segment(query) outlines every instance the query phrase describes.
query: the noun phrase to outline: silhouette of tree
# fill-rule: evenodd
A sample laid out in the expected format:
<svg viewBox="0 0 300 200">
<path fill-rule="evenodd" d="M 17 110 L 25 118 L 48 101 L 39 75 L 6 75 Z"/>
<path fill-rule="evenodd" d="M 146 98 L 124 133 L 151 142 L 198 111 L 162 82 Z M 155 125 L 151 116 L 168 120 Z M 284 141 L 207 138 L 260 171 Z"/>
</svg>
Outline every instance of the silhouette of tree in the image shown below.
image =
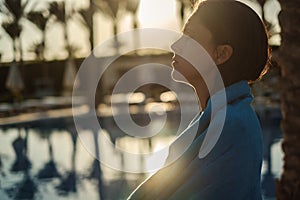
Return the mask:
<svg viewBox="0 0 300 200">
<path fill-rule="evenodd" d="M 281 127 L 283 132 L 283 140 L 282 147 L 284 154 L 284 169 L 280 179 L 277 183 L 276 194 L 278 200 L 293 200 L 300 199 L 300 145 L 299 147 L 300 139 L 299 135 L 300 123 L 300 119 L 299 115 L 300 109 L 300 101 L 299 97 L 300 91 L 300 74 L 299 65 L 300 59 L 299 55 L 300 37 L 299 39 L 300 29 L 298 25 L 300 22 L 300 0 L 289 1 L 279 0 L 282 10 L 279 16 L 279 20 L 281 27 L 281 45 L 278 52 L 277 60 L 281 68 L 281 104 L 283 116 L 283 119 L 281 123 Z"/>
<path fill-rule="evenodd" d="M 118 22 L 119 18 L 118 13 L 120 7 L 122 7 L 122 2 L 124 6 L 124 2 L 123 1 L 121 2 L 117 0 L 104 0 L 100 1 L 95 1 L 94 4 L 97 9 L 103 14 L 111 19 L 113 23 L 113 34 L 116 35 L 117 35 L 118 31 Z M 120 45 L 120 44 L 117 38 L 118 37 L 115 37 L 114 46 L 117 51 L 117 53 Z"/>
<path fill-rule="evenodd" d="M 65 47 L 68 53 L 68 58 L 71 57 L 73 57 L 75 53 L 79 48 L 71 44 L 69 40 L 68 31 L 68 21 L 72 18 L 75 13 L 76 12 L 72 9 L 67 12 L 65 4 L 65 2 L 63 1 L 58 2 L 54 1 L 49 4 L 49 9 L 50 15 L 55 17 L 57 21 L 58 22 L 62 24 L 63 28 L 65 44 Z"/>
<path fill-rule="evenodd" d="M 80 17 L 79 19 L 81 23 L 85 26 L 89 33 L 90 50 L 92 51 L 94 48 L 94 35 L 93 30 L 94 32 L 93 20 L 94 10 L 93 5 L 94 4 L 90 3 L 90 7 L 87 9 L 81 9 L 77 11 L 77 15 L 78 13 Z"/>
<path fill-rule="evenodd" d="M 45 11 L 30 11 L 26 16 L 28 20 L 34 24 L 41 32 L 42 34 L 42 38 L 41 42 L 34 45 L 34 49 L 33 49 L 37 56 L 39 60 L 43 60 L 45 59 L 44 50 L 45 52 L 46 34 L 46 27 L 49 17 Z"/>
<path fill-rule="evenodd" d="M 4 5 L 0 7 L 0 12 L 4 14 L 8 19 L 4 20 L 4 24 L 3 22 L 2 25 L 7 34 L 10 36 L 13 41 L 14 59 L 14 61 L 16 61 L 17 47 L 17 43 L 18 41 L 19 49 L 19 53 L 20 57 L 19 58 L 21 62 L 23 60 L 22 43 L 20 37 L 20 36 L 22 29 L 21 22 L 20 24 L 21 19 L 24 15 L 24 11 L 29 2 L 29 0 L 25 1 L 26 2 L 22 4 L 22 0 L 4 0 L 3 5 L 4 3 Z"/>
<path fill-rule="evenodd" d="M 68 132 L 69 131 L 72 141 L 73 147 L 71 161 L 71 169 L 67 174 L 66 176 L 61 178 L 61 182 L 60 183 L 56 188 L 61 195 L 66 195 L 71 192 L 77 192 L 77 178 L 75 158 L 76 156 L 77 150 L 76 146 L 77 142 L 77 133 L 75 128 L 73 127 L 67 127 Z"/>
<path fill-rule="evenodd" d="M 41 134 L 42 138 L 43 138 L 47 139 L 49 156 L 50 159 L 49 160 L 39 172 L 38 171 L 37 178 L 40 179 L 50 179 L 56 177 L 61 177 L 61 176 L 58 171 L 56 165 L 56 163 L 54 159 L 53 152 L 53 148 L 51 140 L 51 131 L 47 129 L 43 130 L 42 130 Z"/>
<path fill-rule="evenodd" d="M 75 78 L 76 71 L 75 68 L 75 64 L 73 59 L 75 54 L 78 49 L 80 48 L 70 43 L 68 35 L 68 21 L 74 16 L 75 12 L 73 8 L 67 12 L 64 0 L 63 2 L 58 2 L 54 1 L 49 4 L 49 9 L 50 15 L 55 17 L 57 21 L 58 22 L 62 24 L 64 32 L 65 47 L 68 53 L 67 57 L 63 83 L 64 91 L 63 90 L 63 95 L 71 95 L 71 93 L 73 86 Z"/>
<path fill-rule="evenodd" d="M 65 2 L 64 1 L 58 2 L 54 1 L 49 4 L 49 9 L 50 15 L 55 17 L 57 21 L 57 22 L 61 23 L 63 27 L 63 31 L 65 43 L 65 47 L 66 47 L 68 53 L 68 57 L 69 57 L 71 53 L 69 50 L 70 50 L 69 46 L 68 29 L 68 24 L 67 22 L 70 17 L 70 15 L 66 15 L 65 4 Z"/>
<path fill-rule="evenodd" d="M 132 14 L 132 20 L 133 28 L 138 28 L 138 25 L 137 12 L 139 5 L 140 1 L 138 0 L 126 0 L 126 10 L 130 13 Z"/>
<path fill-rule="evenodd" d="M 16 61 L 17 59 L 17 46 L 16 42 L 19 36 L 20 36 L 21 30 L 21 26 L 17 23 L 13 21 L 7 21 L 1 24 L 3 28 L 10 37 L 12 39 L 13 49 L 13 61 Z"/>
<path fill-rule="evenodd" d="M 178 1 L 180 5 L 179 13 L 181 20 L 181 26 L 183 26 L 185 22 L 185 16 L 186 10 L 187 8 L 191 8 L 195 5 L 197 1 L 193 0 L 178 0 Z"/>
<path fill-rule="evenodd" d="M 90 41 L 91 51 L 94 47 L 94 43 L 93 45 L 94 40 L 93 27 L 93 16 L 96 10 L 100 11 L 103 14 L 113 20 L 113 32 L 115 36 L 118 32 L 118 23 L 119 15 L 118 17 L 119 10 L 123 8 L 127 11 L 133 15 L 132 20 L 133 28 L 138 28 L 137 11 L 139 4 L 140 0 L 130 0 L 122 1 L 122 2 L 114 0 L 110 0 L 98 1 L 90 0 L 90 5 L 88 9 L 81 9 L 76 12 L 80 15 L 80 21 L 88 30 L 90 34 Z M 117 46 L 118 44 L 119 43 L 114 44 Z"/>
<path fill-rule="evenodd" d="M 0 6 L 0 12 L 4 14 L 6 17 L 1 25 L 12 40 L 13 52 L 13 62 L 11 67 L 9 71 L 8 77 L 6 83 L 6 87 L 12 91 L 17 100 L 21 100 L 22 98 L 20 91 L 23 89 L 24 85 L 19 70 L 19 66 L 14 62 L 17 62 L 17 52 L 19 52 L 19 60 L 22 64 L 23 58 L 23 52 L 21 38 L 20 36 L 22 31 L 21 20 L 24 15 L 24 11 L 28 4 L 29 0 L 25 1 L 23 4 L 21 0 L 3 0 L 3 6 Z"/>
</svg>

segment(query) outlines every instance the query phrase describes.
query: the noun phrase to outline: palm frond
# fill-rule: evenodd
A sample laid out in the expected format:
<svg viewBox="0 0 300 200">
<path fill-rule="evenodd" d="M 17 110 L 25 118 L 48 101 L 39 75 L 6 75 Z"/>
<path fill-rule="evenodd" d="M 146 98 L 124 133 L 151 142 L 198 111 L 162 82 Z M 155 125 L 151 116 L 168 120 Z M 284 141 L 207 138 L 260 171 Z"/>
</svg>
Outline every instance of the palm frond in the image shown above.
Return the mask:
<svg viewBox="0 0 300 200">
<path fill-rule="evenodd" d="M 76 12 L 80 15 L 81 18 L 80 18 L 83 25 L 87 26 L 88 29 L 92 29 L 92 22 L 91 18 L 93 17 L 91 17 L 92 13 L 91 10 L 87 9 L 81 9 Z"/>
<path fill-rule="evenodd" d="M 16 94 L 20 92 L 24 87 L 24 83 L 20 73 L 19 66 L 18 67 L 17 63 L 12 63 L 12 65 L 10 67 L 8 77 L 6 81 L 6 87 L 12 91 L 12 92 Z"/>
<path fill-rule="evenodd" d="M 119 9 L 119 1 L 115 0 L 102 0 L 104 1 L 100 1 L 94 2 L 94 6 L 102 13 L 107 16 L 113 19 L 115 19 L 117 18 L 117 14 Z"/>
<path fill-rule="evenodd" d="M 33 23 L 35 25 L 42 31 L 45 31 L 47 22 L 49 18 L 49 17 L 45 15 L 43 11 L 32 11 L 30 12 L 26 15 L 27 19 Z"/>
<path fill-rule="evenodd" d="M 34 53 L 37 59 L 42 60 L 44 56 L 43 53 L 44 55 L 44 49 L 43 42 L 35 42 L 37 43 L 33 43 L 29 48 L 28 51 Z"/>
<path fill-rule="evenodd" d="M 132 13 L 134 13 L 132 14 L 136 13 L 137 10 L 140 2 L 140 0 L 127 0 L 126 3 L 126 10 L 127 10 Z"/>
<path fill-rule="evenodd" d="M 0 13 L 4 14 L 6 16 L 10 16 L 11 14 L 8 9 L 4 6 L 0 6 Z"/>
<path fill-rule="evenodd" d="M 11 22 L 7 21 L 7 22 L 2 23 L 2 26 L 6 32 L 13 40 L 19 37 L 22 29 L 20 25 L 16 22 L 15 21 Z"/>
<path fill-rule="evenodd" d="M 21 2 L 21 0 L 4 0 L 4 4 L 7 10 L 13 15 L 14 19 L 14 20 L 19 21 L 20 17 L 21 18 L 23 14 L 23 8 Z"/>
<path fill-rule="evenodd" d="M 66 21 L 65 10 L 65 3 L 63 2 L 58 2 L 54 1 L 49 4 L 49 10 L 50 14 L 55 16 L 57 20 L 63 23 L 67 22 Z"/>
<path fill-rule="evenodd" d="M 115 18 L 116 18 L 119 8 L 120 1 L 116 0 L 105 0 L 108 4 L 108 5 L 110 8 Z"/>
</svg>

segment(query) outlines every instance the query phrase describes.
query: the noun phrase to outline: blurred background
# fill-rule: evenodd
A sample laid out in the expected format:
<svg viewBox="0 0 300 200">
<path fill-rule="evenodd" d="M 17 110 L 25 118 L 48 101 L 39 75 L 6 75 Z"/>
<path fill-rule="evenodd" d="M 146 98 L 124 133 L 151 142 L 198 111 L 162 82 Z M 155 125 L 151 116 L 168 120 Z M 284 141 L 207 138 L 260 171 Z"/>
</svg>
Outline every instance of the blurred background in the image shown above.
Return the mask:
<svg viewBox="0 0 300 200">
<path fill-rule="evenodd" d="M 99 81 L 94 104 L 90 105 L 84 96 L 79 96 L 73 99 L 73 105 L 76 112 L 83 115 L 88 114 L 90 107 L 96 107 L 98 119 L 102 126 L 101 130 L 94 127 L 86 127 L 79 133 L 75 129 L 72 114 L 72 91 L 77 70 L 85 59 L 95 47 L 117 34 L 137 28 L 156 28 L 180 31 L 191 10 L 192 2 L 188 0 L 65 0 L 58 1 L 45 0 L 0 0 L 0 141 L 0 199 L 124 199 L 143 180 L 147 177 L 150 173 L 126 173 L 126 168 L 149 169 L 151 162 L 142 158 L 134 160 L 126 158 L 118 148 L 135 153 L 146 153 L 158 151 L 172 142 L 179 129 L 181 112 L 176 95 L 167 88 L 157 84 L 148 84 L 138 88 L 133 94 L 122 93 L 112 95 L 112 90 L 121 76 L 136 65 L 151 62 L 170 66 L 172 53 L 154 49 L 136 50 L 120 57 L 107 69 Z M 282 118 L 280 92 L 281 88 L 282 71 L 276 59 L 272 59 L 270 72 L 259 82 L 251 85 L 255 98 L 253 105 L 263 127 L 264 153 L 262 187 L 265 199 L 275 199 L 275 179 L 279 179 L 283 171 L 282 133 L 280 127 Z M 152 109 L 159 105 L 167 112 L 167 122 L 161 131 L 154 137 L 147 139 L 138 139 L 127 136 L 114 122 L 111 111 L 111 99 L 115 99 L 119 107 L 128 102 L 132 119 L 139 125 L 148 125 L 150 112 L 156 113 L 158 122 L 161 110 Z M 264 21 L 270 35 L 269 43 L 272 49 L 274 58 L 280 57 L 281 31 L 278 15 L 282 8 L 281 4 L 276 0 L 243 0 L 243 2 L 255 10 Z M 119 41 L 116 36 L 110 47 L 101 55 L 93 54 L 95 61 L 100 63 L 104 59 L 118 54 L 127 41 Z M 116 164 L 120 170 L 113 169 L 93 157 L 106 157 Z M 80 141 L 79 134 L 84 136 L 92 148 L 88 148 Z M 181 91 L 191 91 L 186 85 L 175 86 Z M 158 76 L 157 72 L 147 71 L 142 76 Z M 184 100 L 187 105 L 192 102 L 187 92 Z M 112 146 L 102 142 L 108 139 L 112 142 Z M 140 38 L 134 38 L 134 42 L 138 42 Z M 153 127 L 156 121 L 152 121 Z"/>
</svg>

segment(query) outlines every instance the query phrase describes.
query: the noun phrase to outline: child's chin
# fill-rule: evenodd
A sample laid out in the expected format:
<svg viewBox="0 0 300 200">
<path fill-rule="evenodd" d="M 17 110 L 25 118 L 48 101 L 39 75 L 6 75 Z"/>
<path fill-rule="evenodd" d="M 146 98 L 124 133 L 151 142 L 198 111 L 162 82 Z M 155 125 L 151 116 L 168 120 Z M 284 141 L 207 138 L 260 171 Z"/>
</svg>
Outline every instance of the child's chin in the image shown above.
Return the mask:
<svg viewBox="0 0 300 200">
<path fill-rule="evenodd" d="M 177 71 L 173 69 L 172 72 L 171 77 L 172 75 L 172 78 L 174 81 L 183 83 L 188 84 L 188 82 L 184 76 L 180 73 Z"/>
</svg>

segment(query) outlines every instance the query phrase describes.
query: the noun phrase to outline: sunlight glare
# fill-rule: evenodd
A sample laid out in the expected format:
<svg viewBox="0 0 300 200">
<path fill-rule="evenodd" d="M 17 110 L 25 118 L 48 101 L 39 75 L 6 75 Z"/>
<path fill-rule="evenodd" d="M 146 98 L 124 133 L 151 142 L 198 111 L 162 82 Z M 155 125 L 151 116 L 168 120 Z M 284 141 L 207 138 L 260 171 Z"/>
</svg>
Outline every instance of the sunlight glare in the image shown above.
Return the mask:
<svg viewBox="0 0 300 200">
<path fill-rule="evenodd" d="M 172 29 L 178 29 L 178 24 L 176 20 L 176 15 L 177 11 L 176 0 L 141 0 L 140 3 L 139 7 L 138 16 L 142 28 L 152 28 L 156 27 L 157 28 L 166 27 Z"/>
</svg>

